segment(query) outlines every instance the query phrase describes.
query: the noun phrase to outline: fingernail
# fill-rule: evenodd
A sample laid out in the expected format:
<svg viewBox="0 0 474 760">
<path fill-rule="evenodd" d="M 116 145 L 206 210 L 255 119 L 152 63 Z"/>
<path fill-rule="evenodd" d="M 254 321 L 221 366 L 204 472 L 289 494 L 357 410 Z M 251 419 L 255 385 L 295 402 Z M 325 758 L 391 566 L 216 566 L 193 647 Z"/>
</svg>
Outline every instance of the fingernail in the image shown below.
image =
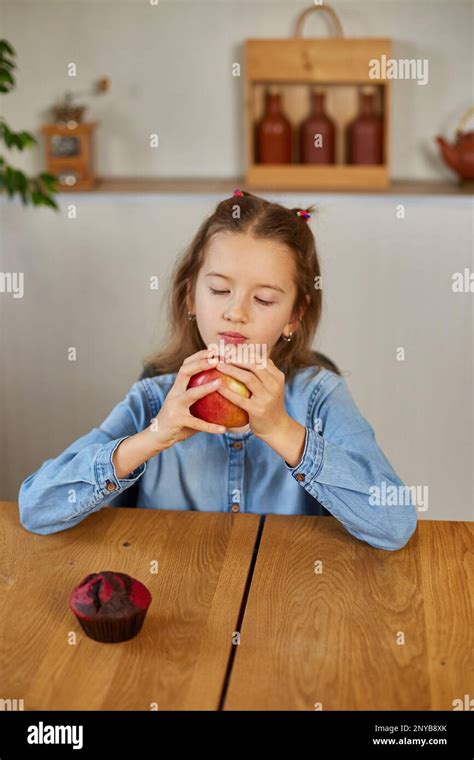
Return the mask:
<svg viewBox="0 0 474 760">
<path fill-rule="evenodd" d="M 211 382 L 213 383 L 210 383 L 214 386 L 215 386 L 221 383 L 220 379 L 217 379 Z"/>
</svg>

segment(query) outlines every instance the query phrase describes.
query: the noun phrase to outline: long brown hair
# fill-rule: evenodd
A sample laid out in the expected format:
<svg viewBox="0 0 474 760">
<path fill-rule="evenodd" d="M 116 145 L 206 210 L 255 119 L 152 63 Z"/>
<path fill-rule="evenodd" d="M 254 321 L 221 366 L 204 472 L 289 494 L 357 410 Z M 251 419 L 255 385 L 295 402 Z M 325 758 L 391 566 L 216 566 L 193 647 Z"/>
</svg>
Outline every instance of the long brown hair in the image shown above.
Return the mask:
<svg viewBox="0 0 474 760">
<path fill-rule="evenodd" d="M 186 300 L 189 293 L 194 293 L 197 277 L 205 257 L 206 247 L 213 236 L 220 232 L 247 233 L 258 239 L 272 240 L 287 247 L 294 255 L 297 293 L 293 307 L 293 319 L 305 308 L 299 327 L 288 342 L 280 338 L 271 353 L 272 360 L 290 381 L 298 369 L 312 366 L 317 374 L 321 366 L 341 375 L 336 365 L 324 355 L 311 349 L 311 345 L 321 318 L 322 308 L 322 290 L 315 285 L 320 284 L 320 269 L 314 236 L 307 221 L 295 212 L 301 209 L 291 209 L 244 191 L 242 196 L 237 195 L 219 202 L 215 210 L 200 226 L 193 240 L 175 265 L 168 297 L 168 322 L 170 330 L 167 345 L 158 353 L 147 356 L 144 360 L 142 378 L 160 374 L 177 373 L 186 357 L 207 347 L 201 337 L 195 320 L 190 321 L 187 314 Z M 315 209 L 314 205 L 304 210 L 310 213 Z"/>
</svg>

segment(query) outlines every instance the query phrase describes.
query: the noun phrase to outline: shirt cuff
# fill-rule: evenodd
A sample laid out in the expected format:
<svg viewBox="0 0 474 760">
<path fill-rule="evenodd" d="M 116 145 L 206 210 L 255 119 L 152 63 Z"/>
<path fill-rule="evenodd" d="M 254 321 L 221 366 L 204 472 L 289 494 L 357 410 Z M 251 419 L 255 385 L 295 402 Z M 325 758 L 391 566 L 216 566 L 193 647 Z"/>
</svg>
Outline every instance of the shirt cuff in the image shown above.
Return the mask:
<svg viewBox="0 0 474 760">
<path fill-rule="evenodd" d="M 298 464 L 293 467 L 284 460 L 285 466 L 295 479 L 307 483 L 313 480 L 319 473 L 323 464 L 324 440 L 322 436 L 310 427 L 306 427 L 306 433 L 305 444 L 301 460 Z"/>
<path fill-rule="evenodd" d="M 145 471 L 147 463 L 143 463 L 125 478 L 119 479 L 116 474 L 115 467 L 112 461 L 113 454 L 121 442 L 131 436 L 124 436 L 104 445 L 97 455 L 95 462 L 95 472 L 99 491 L 102 497 L 112 493 L 116 494 L 124 490 L 138 480 Z"/>
</svg>

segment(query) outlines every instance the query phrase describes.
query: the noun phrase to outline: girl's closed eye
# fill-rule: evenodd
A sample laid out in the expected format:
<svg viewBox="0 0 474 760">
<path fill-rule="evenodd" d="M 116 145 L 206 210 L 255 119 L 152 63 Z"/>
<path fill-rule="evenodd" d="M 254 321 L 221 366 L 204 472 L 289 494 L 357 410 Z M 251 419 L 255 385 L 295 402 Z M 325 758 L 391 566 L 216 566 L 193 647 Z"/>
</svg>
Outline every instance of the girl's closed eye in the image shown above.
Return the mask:
<svg viewBox="0 0 474 760">
<path fill-rule="evenodd" d="M 209 288 L 212 294 L 216 295 L 220 295 L 230 292 L 228 291 L 219 291 L 215 289 L 211 287 Z M 255 297 L 257 301 L 258 302 L 263 305 L 268 306 L 274 305 L 275 302 L 271 302 L 265 301 L 256 297 Z"/>
</svg>

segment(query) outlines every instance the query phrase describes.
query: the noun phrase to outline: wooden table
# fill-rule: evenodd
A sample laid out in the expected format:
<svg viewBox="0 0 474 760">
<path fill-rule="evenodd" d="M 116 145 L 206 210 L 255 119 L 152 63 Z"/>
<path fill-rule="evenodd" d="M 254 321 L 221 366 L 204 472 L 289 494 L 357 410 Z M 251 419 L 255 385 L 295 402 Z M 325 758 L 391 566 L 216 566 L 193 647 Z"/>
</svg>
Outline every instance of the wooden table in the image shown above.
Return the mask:
<svg viewBox="0 0 474 760">
<path fill-rule="evenodd" d="M 301 710 L 453 710 L 452 700 L 474 694 L 474 523 L 461 522 L 419 521 L 416 532 L 404 549 L 394 552 L 377 550 L 351 537 L 335 518 L 268 516 L 266 521 L 230 682 L 224 709 Z"/>
<path fill-rule="evenodd" d="M 104 508 L 69 530 L 47 536 L 34 535 L 21 528 L 16 503 L 0 502 L 0 697 L 24 699 L 24 709 L 158 710 L 453 710 L 453 700 L 474 694 L 474 523 L 421 521 L 408 546 L 396 553 L 374 549 L 349 535 L 338 521 L 331 517 L 251 515 L 115 508 Z M 140 635 L 121 644 L 102 644 L 87 638 L 66 604 L 69 591 L 88 573 L 105 569 L 125 572 L 145 582 L 154 597 Z"/>
<path fill-rule="evenodd" d="M 1 502 L 0 513 L 0 698 L 24 699 L 24 710 L 83 710 L 218 709 L 232 645 L 232 634 L 237 623 L 258 528 L 259 516 L 120 508 L 103 508 L 73 528 L 46 536 L 30 533 L 20 525 L 17 504 Z M 147 584 L 153 598 L 141 632 L 128 642 L 105 644 L 89 639 L 68 607 L 69 592 L 86 574 L 104 570 L 125 572 Z M 71 632 L 76 635 L 76 644 L 70 644 Z"/>
</svg>

